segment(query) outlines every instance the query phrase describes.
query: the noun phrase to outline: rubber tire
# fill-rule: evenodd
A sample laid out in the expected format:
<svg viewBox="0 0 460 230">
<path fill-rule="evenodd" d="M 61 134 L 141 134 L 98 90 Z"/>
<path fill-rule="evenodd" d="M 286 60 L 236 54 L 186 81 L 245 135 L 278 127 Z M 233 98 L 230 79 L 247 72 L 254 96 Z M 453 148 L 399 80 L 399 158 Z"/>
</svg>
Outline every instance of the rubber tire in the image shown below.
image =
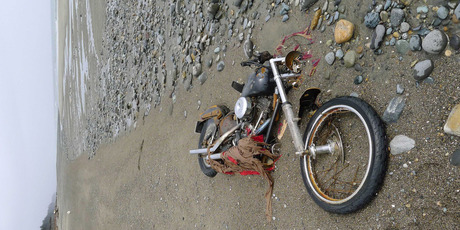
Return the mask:
<svg viewBox="0 0 460 230">
<path fill-rule="evenodd" d="M 315 202 L 317 204 L 326 211 L 334 213 L 343 214 L 354 212 L 366 206 L 374 197 L 382 185 L 386 171 L 388 155 L 387 140 L 384 124 L 378 115 L 372 107 L 364 101 L 355 97 L 341 97 L 330 100 L 318 109 L 308 123 L 304 136 L 304 142 L 306 145 L 308 132 L 312 129 L 314 120 L 320 116 L 323 111 L 332 106 L 339 105 L 347 105 L 358 111 L 368 125 L 374 147 L 374 151 L 371 155 L 372 161 L 368 176 L 360 190 L 356 195 L 346 202 L 339 204 L 331 204 L 322 200 L 313 192 L 314 188 L 310 187 L 307 177 L 306 160 L 306 156 L 301 158 L 300 163 L 302 178 L 309 194 Z"/>
<path fill-rule="evenodd" d="M 211 177 L 215 177 L 217 174 L 217 172 L 213 169 L 210 167 L 206 166 L 205 162 L 203 157 L 198 156 L 198 160 L 200 167 L 201 170 L 206 176 Z M 213 119 L 208 119 L 203 125 L 200 136 L 198 144 L 198 149 L 202 148 L 202 143 L 208 126 L 214 123 Z"/>
</svg>

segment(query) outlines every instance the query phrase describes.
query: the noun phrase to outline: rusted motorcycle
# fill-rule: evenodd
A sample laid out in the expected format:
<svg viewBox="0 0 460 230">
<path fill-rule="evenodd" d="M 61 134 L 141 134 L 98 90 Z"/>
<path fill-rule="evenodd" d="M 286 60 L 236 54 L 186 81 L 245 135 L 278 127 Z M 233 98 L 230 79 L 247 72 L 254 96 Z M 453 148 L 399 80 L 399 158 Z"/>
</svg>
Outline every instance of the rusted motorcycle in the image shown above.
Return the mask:
<svg viewBox="0 0 460 230">
<path fill-rule="evenodd" d="M 198 143 L 198 149 L 190 150 L 190 154 L 196 154 L 201 170 L 206 176 L 213 177 L 218 173 L 209 164 L 208 158 L 219 161 L 226 150 L 238 144 L 238 141 L 247 136 L 263 134 L 263 141 L 271 144 L 266 148 L 274 148 L 278 140 L 275 136 L 275 123 L 282 111 L 297 154 L 300 158 L 300 167 L 303 180 L 309 194 L 318 205 L 327 211 L 335 213 L 349 213 L 364 207 L 373 197 L 377 192 L 384 178 L 388 153 L 386 136 L 383 123 L 373 108 L 367 102 L 355 97 L 339 97 L 328 101 L 321 106 L 317 106 L 317 100 L 320 90 L 316 88 L 309 88 L 300 99 L 300 107 L 298 116 L 294 115 L 293 107 L 287 98 L 287 93 L 292 86 L 291 80 L 300 77 L 303 61 L 300 52 L 292 51 L 285 57 L 272 57 L 268 52 L 264 52 L 253 60 L 242 62 L 242 66 L 255 66 L 257 70 L 248 77 L 246 84 L 232 83 L 232 87 L 242 94 L 237 101 L 232 112 L 224 106 L 213 106 L 201 114 L 201 119 L 197 123 L 195 130 L 200 136 Z M 312 114 L 302 137 L 298 123 L 305 112 Z M 268 61 L 270 65 L 263 65 Z"/>
</svg>

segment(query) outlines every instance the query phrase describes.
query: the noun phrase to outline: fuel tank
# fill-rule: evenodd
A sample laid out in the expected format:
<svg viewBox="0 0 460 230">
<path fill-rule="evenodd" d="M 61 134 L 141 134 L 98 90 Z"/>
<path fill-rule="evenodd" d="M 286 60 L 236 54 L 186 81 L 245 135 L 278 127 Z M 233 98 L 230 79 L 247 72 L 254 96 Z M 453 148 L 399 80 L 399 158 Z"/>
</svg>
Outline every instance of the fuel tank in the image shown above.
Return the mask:
<svg viewBox="0 0 460 230">
<path fill-rule="evenodd" d="M 243 88 L 241 96 L 243 97 L 264 96 L 273 94 L 275 89 L 276 85 L 273 74 L 270 68 L 262 67 L 257 69 L 255 73 L 253 73 L 249 76 L 247 81 Z"/>
</svg>

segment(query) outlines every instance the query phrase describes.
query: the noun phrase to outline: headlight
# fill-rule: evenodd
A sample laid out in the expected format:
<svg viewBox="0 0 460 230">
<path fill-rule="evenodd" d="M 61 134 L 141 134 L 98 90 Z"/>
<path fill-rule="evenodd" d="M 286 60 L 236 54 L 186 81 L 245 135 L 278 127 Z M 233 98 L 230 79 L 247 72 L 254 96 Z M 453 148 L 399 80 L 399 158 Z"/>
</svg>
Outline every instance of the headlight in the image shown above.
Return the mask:
<svg viewBox="0 0 460 230">
<path fill-rule="evenodd" d="M 236 116 L 240 119 L 247 115 L 249 115 L 252 109 L 252 103 L 249 97 L 240 97 L 237 101 L 234 109 Z"/>
</svg>

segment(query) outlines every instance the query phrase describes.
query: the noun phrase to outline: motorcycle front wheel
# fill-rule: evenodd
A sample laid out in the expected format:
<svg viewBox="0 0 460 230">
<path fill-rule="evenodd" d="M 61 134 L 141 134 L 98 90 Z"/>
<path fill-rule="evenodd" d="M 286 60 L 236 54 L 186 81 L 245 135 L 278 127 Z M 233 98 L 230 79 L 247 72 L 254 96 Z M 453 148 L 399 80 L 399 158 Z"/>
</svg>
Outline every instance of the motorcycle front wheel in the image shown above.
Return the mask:
<svg viewBox="0 0 460 230">
<path fill-rule="evenodd" d="M 217 128 L 215 122 L 211 119 L 207 119 L 203 125 L 200 135 L 198 146 L 199 150 L 201 148 L 207 148 L 210 143 L 209 143 L 217 131 Z M 202 155 L 198 155 L 198 160 L 200 167 L 201 170 L 206 176 L 211 177 L 215 177 L 218 173 L 213 169 L 211 167 L 206 161 L 205 158 L 208 154 L 204 154 Z"/>
<path fill-rule="evenodd" d="M 300 162 L 302 177 L 308 192 L 314 201 L 323 209 L 330 212 L 343 214 L 357 211 L 370 202 L 382 184 L 386 170 L 386 165 L 388 154 L 386 137 L 383 123 L 374 109 L 361 99 L 353 97 L 341 97 L 330 100 L 318 109 L 308 123 L 304 136 L 304 141 L 306 148 L 313 151 L 302 157 Z"/>
</svg>

